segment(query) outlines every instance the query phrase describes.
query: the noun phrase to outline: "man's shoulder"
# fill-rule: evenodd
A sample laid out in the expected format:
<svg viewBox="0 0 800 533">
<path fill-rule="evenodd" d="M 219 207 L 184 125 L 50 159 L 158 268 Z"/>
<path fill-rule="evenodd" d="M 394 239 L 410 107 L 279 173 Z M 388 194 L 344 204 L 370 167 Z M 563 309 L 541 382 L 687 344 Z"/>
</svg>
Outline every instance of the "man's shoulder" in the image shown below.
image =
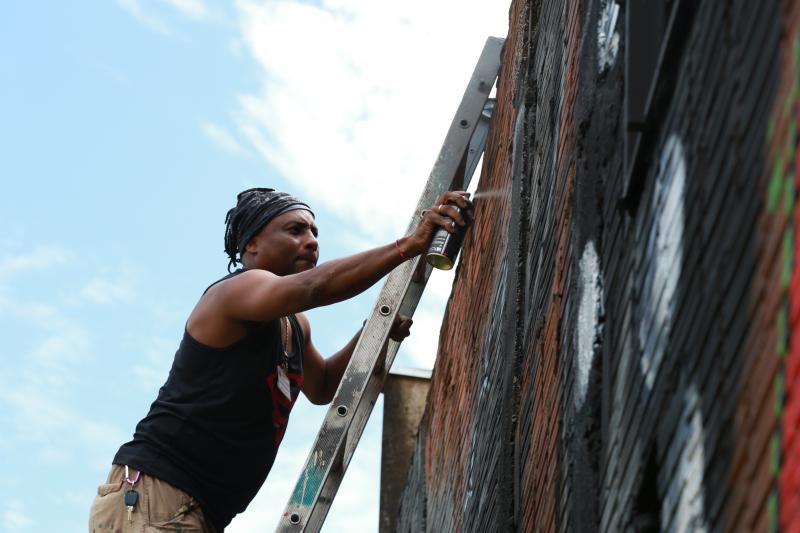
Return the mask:
<svg viewBox="0 0 800 533">
<path fill-rule="evenodd" d="M 206 290 L 209 292 L 213 291 L 226 292 L 232 290 L 242 290 L 264 282 L 276 277 L 274 274 L 265 270 L 256 269 L 242 271 L 233 275 L 226 276 L 215 282 Z"/>
</svg>

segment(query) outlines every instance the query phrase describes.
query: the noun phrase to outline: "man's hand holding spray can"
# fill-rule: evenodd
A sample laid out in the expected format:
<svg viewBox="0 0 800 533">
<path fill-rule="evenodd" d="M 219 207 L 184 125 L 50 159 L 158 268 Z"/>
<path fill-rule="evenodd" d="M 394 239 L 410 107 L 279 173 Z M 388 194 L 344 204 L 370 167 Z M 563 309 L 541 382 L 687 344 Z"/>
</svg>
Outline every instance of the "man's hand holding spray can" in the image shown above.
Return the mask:
<svg viewBox="0 0 800 533">
<path fill-rule="evenodd" d="M 452 222 L 453 232 L 449 232 L 440 227 L 434 235 L 427 253 L 427 262 L 435 268 L 443 270 L 449 270 L 453 267 L 461 247 L 466 231 L 467 227 L 472 221 L 472 203 L 465 194 L 463 197 L 466 201 L 468 205 L 468 209 L 463 209 L 451 200 L 446 204 L 460 214 L 466 223 L 462 226 Z M 440 211 L 442 206 L 440 205 L 433 208 Z"/>
</svg>

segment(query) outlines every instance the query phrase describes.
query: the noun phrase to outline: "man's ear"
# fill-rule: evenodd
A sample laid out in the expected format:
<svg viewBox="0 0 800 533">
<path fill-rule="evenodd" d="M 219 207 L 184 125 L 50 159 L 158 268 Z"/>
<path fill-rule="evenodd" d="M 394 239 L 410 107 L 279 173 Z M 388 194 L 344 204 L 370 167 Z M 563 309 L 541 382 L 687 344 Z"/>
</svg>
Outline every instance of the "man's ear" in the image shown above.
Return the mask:
<svg viewBox="0 0 800 533">
<path fill-rule="evenodd" d="M 258 247 L 255 241 L 255 238 L 251 238 L 246 245 L 245 250 L 245 252 L 254 253 L 258 252 L 257 251 Z"/>
</svg>

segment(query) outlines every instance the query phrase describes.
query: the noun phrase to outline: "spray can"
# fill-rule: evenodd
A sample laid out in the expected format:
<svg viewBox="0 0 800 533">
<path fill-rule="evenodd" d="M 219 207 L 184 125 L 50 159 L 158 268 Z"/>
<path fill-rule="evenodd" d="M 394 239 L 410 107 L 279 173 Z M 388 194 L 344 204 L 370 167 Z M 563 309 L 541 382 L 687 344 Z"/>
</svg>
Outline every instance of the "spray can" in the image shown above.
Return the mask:
<svg viewBox="0 0 800 533">
<path fill-rule="evenodd" d="M 466 231 L 466 226 L 455 225 L 453 233 L 450 233 L 443 228 L 439 228 L 432 240 L 426 256 L 427 262 L 434 267 L 441 270 L 448 270 L 452 269 L 461 247 Z M 452 202 L 447 203 L 461 213 L 461 208 Z"/>
</svg>

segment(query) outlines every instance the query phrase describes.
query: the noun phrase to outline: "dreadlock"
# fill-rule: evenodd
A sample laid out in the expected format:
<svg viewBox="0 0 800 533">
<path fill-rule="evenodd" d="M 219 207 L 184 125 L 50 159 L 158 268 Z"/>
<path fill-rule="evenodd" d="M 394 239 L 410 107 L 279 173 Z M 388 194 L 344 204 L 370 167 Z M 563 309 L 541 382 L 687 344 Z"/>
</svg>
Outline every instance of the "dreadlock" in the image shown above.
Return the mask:
<svg viewBox="0 0 800 533">
<path fill-rule="evenodd" d="M 312 213 L 308 205 L 286 193 L 276 191 L 270 188 L 250 188 L 238 194 L 236 206 L 228 211 L 225 220 L 226 227 L 224 240 L 225 252 L 229 258 L 228 271 L 240 263 L 247 244 L 270 220 L 288 211 L 299 209 L 305 209 Z"/>
</svg>

